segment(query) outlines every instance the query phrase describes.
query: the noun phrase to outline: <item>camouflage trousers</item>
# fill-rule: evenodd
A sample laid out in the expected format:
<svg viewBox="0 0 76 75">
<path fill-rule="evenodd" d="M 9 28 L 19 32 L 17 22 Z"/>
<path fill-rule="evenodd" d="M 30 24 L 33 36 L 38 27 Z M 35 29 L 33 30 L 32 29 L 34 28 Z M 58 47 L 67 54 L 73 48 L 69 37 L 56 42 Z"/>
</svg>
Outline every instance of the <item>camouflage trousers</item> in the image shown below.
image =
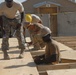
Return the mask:
<svg viewBox="0 0 76 75">
<path fill-rule="evenodd" d="M 8 50 L 9 48 L 9 41 L 8 43 L 10 31 L 12 28 L 13 32 L 14 32 L 18 23 L 20 23 L 20 19 L 15 19 L 17 18 L 11 19 L 9 19 L 3 16 L 2 19 L 3 17 L 3 26 L 5 33 L 4 35 L 3 33 L 2 46 L 2 50 L 5 51 L 3 50 Z M 15 34 L 18 41 L 19 47 L 21 49 L 25 49 L 25 42 L 23 34 L 23 25 L 21 25 L 21 27 L 17 29 L 16 34 Z"/>
</svg>

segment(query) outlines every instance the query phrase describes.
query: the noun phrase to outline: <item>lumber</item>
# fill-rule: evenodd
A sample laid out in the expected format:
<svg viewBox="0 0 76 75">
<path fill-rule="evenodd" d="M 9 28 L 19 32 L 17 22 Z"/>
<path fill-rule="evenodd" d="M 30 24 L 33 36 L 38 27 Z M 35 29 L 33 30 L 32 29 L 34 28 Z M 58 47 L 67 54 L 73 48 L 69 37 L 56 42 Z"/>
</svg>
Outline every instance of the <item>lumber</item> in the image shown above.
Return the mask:
<svg viewBox="0 0 76 75">
<path fill-rule="evenodd" d="M 56 64 L 52 65 L 50 64 L 44 65 L 46 64 L 42 65 L 37 65 L 38 72 L 39 71 L 43 71 L 50 70 L 54 70 L 67 69 L 75 69 L 76 67 L 76 63 L 58 63 L 60 64 Z"/>
</svg>

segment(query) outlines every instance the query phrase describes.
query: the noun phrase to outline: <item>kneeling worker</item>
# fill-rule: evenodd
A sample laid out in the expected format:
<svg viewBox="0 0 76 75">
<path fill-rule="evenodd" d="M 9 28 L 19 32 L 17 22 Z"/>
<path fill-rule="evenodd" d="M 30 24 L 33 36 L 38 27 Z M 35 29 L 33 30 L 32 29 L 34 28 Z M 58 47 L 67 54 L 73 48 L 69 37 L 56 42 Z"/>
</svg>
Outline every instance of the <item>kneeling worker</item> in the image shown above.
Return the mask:
<svg viewBox="0 0 76 75">
<path fill-rule="evenodd" d="M 54 62 L 57 62 L 57 64 L 60 60 L 60 55 L 59 48 L 58 47 L 52 39 L 51 34 L 51 30 L 47 27 L 39 23 L 35 23 L 28 25 L 28 28 L 27 26 L 28 30 L 30 30 L 34 32 L 34 35 L 38 35 L 37 34 L 41 36 L 41 38 L 44 42 L 46 47 L 45 50 L 45 54 L 40 56 L 36 56 L 34 59 L 35 63 L 37 64 L 41 64 L 45 63 L 46 64 Z"/>
<path fill-rule="evenodd" d="M 34 33 L 34 32 L 30 30 L 29 31 L 32 42 L 29 43 L 32 44 L 33 44 L 34 48 L 31 50 L 38 50 L 44 47 L 45 46 L 40 38 L 39 39 L 40 36 L 32 34 Z M 39 16 L 38 16 L 34 14 L 26 14 L 25 17 L 26 22 L 34 23 L 40 23 L 40 25 L 42 25 L 42 21 Z M 28 28 L 26 27 L 26 23 L 24 25 L 24 29 Z M 39 42 L 37 40 L 38 38 Z"/>
</svg>

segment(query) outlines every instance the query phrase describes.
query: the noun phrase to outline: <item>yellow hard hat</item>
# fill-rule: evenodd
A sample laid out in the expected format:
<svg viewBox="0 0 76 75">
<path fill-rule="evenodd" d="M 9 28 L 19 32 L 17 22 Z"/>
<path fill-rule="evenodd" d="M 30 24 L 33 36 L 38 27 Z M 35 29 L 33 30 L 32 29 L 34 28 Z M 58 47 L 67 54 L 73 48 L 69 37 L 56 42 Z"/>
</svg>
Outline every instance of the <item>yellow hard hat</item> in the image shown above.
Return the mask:
<svg viewBox="0 0 76 75">
<path fill-rule="evenodd" d="M 31 14 L 26 14 L 25 17 L 25 21 L 28 22 L 32 22 L 32 19 Z"/>
</svg>

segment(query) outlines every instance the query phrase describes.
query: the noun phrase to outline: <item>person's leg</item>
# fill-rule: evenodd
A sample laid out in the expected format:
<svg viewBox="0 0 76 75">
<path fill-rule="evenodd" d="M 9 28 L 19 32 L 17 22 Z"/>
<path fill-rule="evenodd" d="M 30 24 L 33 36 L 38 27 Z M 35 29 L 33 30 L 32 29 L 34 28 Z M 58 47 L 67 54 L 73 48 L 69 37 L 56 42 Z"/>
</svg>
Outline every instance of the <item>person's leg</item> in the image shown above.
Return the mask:
<svg viewBox="0 0 76 75">
<path fill-rule="evenodd" d="M 49 49 L 49 52 L 48 50 L 48 49 L 46 50 L 45 55 L 46 55 L 45 59 L 45 63 L 50 63 L 55 62 L 59 63 L 60 59 L 60 53 L 57 45 L 52 41 L 47 44 L 49 46 L 47 46 Z M 48 52 L 50 53 L 48 55 Z"/>
<path fill-rule="evenodd" d="M 8 41 L 9 37 L 10 29 L 7 19 L 3 17 L 3 26 L 5 33 L 3 34 L 2 45 L 2 49 L 4 56 L 4 58 L 5 60 L 10 59 L 8 55 L 7 50 L 9 50 L 9 45 Z"/>
<path fill-rule="evenodd" d="M 19 58 L 23 58 L 25 49 L 25 42 L 23 34 L 23 26 L 21 26 L 21 27 L 17 29 L 16 36 L 18 40 L 19 46 L 21 50 L 20 53 Z"/>
<path fill-rule="evenodd" d="M 9 50 L 8 37 L 7 36 L 3 36 L 2 43 L 2 50 L 4 55 L 4 59 L 9 59 L 9 57 L 7 51 L 8 50 Z"/>
<path fill-rule="evenodd" d="M 45 63 L 44 62 L 45 58 L 45 54 L 37 56 L 34 57 L 34 61 L 37 65 Z"/>
<path fill-rule="evenodd" d="M 23 30 L 24 40 L 25 38 L 26 30 L 23 26 Z"/>
</svg>

